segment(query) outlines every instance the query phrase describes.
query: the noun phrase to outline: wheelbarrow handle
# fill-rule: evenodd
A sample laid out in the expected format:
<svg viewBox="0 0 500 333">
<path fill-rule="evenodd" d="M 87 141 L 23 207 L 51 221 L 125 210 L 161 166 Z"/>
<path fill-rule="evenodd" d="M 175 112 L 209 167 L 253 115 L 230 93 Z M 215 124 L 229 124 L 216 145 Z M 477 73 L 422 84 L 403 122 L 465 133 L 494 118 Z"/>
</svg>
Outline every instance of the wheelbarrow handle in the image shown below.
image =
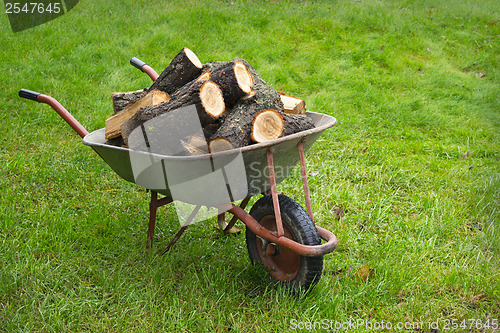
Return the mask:
<svg viewBox="0 0 500 333">
<path fill-rule="evenodd" d="M 57 100 L 50 96 L 46 95 L 40 93 L 25 89 L 20 89 L 19 93 L 19 97 L 39 102 L 40 103 L 44 103 L 49 105 L 67 122 L 82 138 L 86 136 L 89 132 L 69 113 Z"/>
<path fill-rule="evenodd" d="M 141 60 L 135 57 L 130 58 L 130 62 L 133 66 L 137 68 L 143 72 L 147 73 L 153 81 L 154 83 L 159 76 L 155 70 L 147 64 Z"/>
</svg>

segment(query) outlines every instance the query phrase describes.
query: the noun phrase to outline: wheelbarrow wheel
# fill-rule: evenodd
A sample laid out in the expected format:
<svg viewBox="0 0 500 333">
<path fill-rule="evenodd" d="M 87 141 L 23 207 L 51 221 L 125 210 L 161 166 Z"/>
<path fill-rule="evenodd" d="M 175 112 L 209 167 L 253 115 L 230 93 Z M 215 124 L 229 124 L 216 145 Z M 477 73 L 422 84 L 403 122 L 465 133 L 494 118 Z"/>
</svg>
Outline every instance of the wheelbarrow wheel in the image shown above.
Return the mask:
<svg viewBox="0 0 500 333">
<path fill-rule="evenodd" d="M 247 227 L 246 232 L 246 243 L 250 259 L 254 262 L 261 262 L 268 272 L 271 279 L 276 281 L 291 290 L 296 291 L 302 290 L 307 291 L 319 282 L 323 266 L 323 256 L 311 257 L 302 256 L 284 247 L 278 247 L 257 236 Z M 299 203 L 281 193 L 278 197 L 284 232 L 284 236 L 304 245 L 320 245 L 321 241 L 314 223 L 306 211 Z M 272 196 L 266 195 L 257 201 L 250 211 L 250 215 L 260 224 L 271 231 L 276 231 L 276 224 Z"/>
</svg>

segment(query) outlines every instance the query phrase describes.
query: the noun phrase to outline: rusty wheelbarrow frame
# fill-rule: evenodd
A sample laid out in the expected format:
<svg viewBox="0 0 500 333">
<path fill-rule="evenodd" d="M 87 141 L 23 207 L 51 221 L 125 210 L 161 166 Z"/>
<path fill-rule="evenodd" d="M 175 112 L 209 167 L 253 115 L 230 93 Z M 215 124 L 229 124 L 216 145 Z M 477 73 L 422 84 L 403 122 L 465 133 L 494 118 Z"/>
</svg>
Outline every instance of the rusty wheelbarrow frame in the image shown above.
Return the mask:
<svg viewBox="0 0 500 333">
<path fill-rule="evenodd" d="M 279 253 L 281 247 L 289 250 L 299 256 L 310 257 L 318 257 L 334 251 L 337 245 L 337 238 L 333 233 L 316 225 L 317 234 L 325 243 L 314 245 L 305 245 L 287 237 L 283 226 L 282 217 L 276 185 L 287 177 L 288 173 L 276 173 L 276 167 L 286 167 L 289 171 L 300 161 L 301 172 L 307 213 L 314 224 L 314 222 L 306 169 L 304 154 L 324 131 L 336 124 L 336 119 L 330 116 L 308 111 L 307 115 L 315 122 L 315 128 L 271 141 L 252 145 L 240 149 L 244 160 L 246 171 L 251 172 L 248 168 L 249 161 L 256 162 L 268 171 L 268 181 L 265 185 L 249 189 L 249 195 L 237 206 L 233 203 L 227 211 L 233 214 L 232 219 L 226 225 L 224 212 L 218 215 L 218 222 L 224 233 L 228 233 L 239 218 L 250 231 L 267 244 L 272 244 L 275 252 Z M 139 154 L 143 153 L 124 148 L 105 144 L 104 129 L 100 129 L 90 133 L 53 97 L 21 88 L 18 96 L 50 105 L 83 139 L 83 143 L 93 148 L 100 157 L 121 177 L 128 181 L 136 183 L 130 166 L 130 154 Z M 253 196 L 260 194 L 271 194 L 276 230 L 271 230 L 261 225 L 256 219 L 246 212 L 245 208 Z M 157 209 L 174 201 L 168 189 L 164 190 L 150 190 L 151 196 L 149 206 L 150 214 L 147 235 L 147 248 L 152 247 L 156 220 Z M 193 156 L 158 156 L 173 162 L 187 165 L 195 160 L 209 156 L 223 155 L 228 152 Z M 173 246 L 187 228 L 202 206 L 197 204 L 188 219 L 169 243 L 165 252 Z M 154 82 L 158 77 L 158 73 L 148 65 L 135 57 L 130 60 L 131 64 L 149 75 Z M 263 252 L 269 252 L 267 245 L 262 248 Z M 158 193 L 166 195 L 159 199 Z M 297 155 L 292 153 L 296 149 Z M 285 277 L 282 281 L 288 281 Z"/>
</svg>

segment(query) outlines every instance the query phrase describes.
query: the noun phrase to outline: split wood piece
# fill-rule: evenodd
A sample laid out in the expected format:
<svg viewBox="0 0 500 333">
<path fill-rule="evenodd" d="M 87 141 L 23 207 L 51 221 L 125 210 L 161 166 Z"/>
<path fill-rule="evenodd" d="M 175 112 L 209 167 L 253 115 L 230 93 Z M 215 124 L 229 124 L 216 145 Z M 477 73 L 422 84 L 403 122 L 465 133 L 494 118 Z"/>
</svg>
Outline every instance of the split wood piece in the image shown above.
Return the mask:
<svg viewBox="0 0 500 333">
<path fill-rule="evenodd" d="M 215 122 L 221 116 L 225 109 L 225 105 L 221 90 L 213 81 L 198 81 L 193 84 L 181 94 L 173 94 L 170 101 L 141 109 L 133 116 L 121 125 L 122 136 L 128 145 L 128 137 L 134 129 L 147 121 L 165 113 L 191 105 L 195 105 L 199 118 L 202 127 Z"/>
<path fill-rule="evenodd" d="M 126 92 L 115 92 L 111 94 L 112 104 L 113 102 L 113 108 L 114 114 L 118 113 L 119 112 L 125 108 L 132 102 L 144 96 L 147 92 L 147 88 L 139 90 Z"/>
<path fill-rule="evenodd" d="M 232 62 L 225 63 L 211 70 L 211 80 L 217 84 L 218 84 L 221 89 L 226 104 L 233 105 L 236 101 L 252 92 L 252 88 L 254 84 L 253 76 L 242 62 L 236 61 L 230 61 Z"/>
<path fill-rule="evenodd" d="M 202 70 L 203 65 L 202 64 L 194 52 L 186 47 L 182 49 L 160 75 L 158 78 L 148 90 L 149 91 L 156 89 L 167 92 L 171 96 L 176 90 L 199 76 Z"/>
<path fill-rule="evenodd" d="M 284 93 L 278 90 L 278 94 L 280 94 L 281 99 L 284 105 L 284 112 L 286 113 L 297 114 L 305 114 L 306 112 L 305 103 L 303 100 L 296 97 L 287 95 Z"/>
<path fill-rule="evenodd" d="M 269 109 L 267 110 L 263 110 L 256 114 L 253 119 L 252 124 L 251 136 L 252 140 L 258 143 L 274 140 L 282 136 L 284 130 L 285 124 L 284 118 L 282 114 L 275 110 Z"/>
<path fill-rule="evenodd" d="M 284 119 L 285 125 L 284 129 L 283 136 L 285 136 L 293 134 L 307 130 L 315 128 L 314 123 L 312 119 L 305 115 L 288 114 L 284 114 Z"/>
<path fill-rule="evenodd" d="M 205 138 L 197 135 L 187 137 L 183 140 L 181 140 L 181 144 L 185 149 L 187 153 L 187 155 L 198 155 L 207 154 L 208 152 L 208 147 Z"/>
<path fill-rule="evenodd" d="M 115 138 L 121 135 L 121 124 L 130 118 L 139 110 L 146 107 L 162 103 L 167 102 L 171 99 L 167 93 L 157 90 L 153 90 L 144 96 L 129 104 L 126 108 L 110 117 L 106 120 L 105 125 L 105 138 L 110 139 Z"/>
</svg>

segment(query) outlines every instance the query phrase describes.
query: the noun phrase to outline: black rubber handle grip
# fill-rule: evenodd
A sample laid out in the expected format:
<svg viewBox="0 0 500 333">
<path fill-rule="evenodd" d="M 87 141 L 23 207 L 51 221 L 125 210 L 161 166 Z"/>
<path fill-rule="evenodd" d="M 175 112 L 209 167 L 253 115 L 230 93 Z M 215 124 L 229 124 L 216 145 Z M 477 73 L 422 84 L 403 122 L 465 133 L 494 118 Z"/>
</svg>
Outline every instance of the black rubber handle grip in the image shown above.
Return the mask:
<svg viewBox="0 0 500 333">
<path fill-rule="evenodd" d="M 135 57 L 133 57 L 130 59 L 130 63 L 135 67 L 141 70 L 142 72 L 142 68 L 144 65 L 148 65 L 146 63 Z"/>
<path fill-rule="evenodd" d="M 19 94 L 20 97 L 23 98 L 31 100 L 36 101 L 38 102 L 38 98 L 41 93 L 40 93 L 25 89 L 20 89 Z"/>
</svg>

